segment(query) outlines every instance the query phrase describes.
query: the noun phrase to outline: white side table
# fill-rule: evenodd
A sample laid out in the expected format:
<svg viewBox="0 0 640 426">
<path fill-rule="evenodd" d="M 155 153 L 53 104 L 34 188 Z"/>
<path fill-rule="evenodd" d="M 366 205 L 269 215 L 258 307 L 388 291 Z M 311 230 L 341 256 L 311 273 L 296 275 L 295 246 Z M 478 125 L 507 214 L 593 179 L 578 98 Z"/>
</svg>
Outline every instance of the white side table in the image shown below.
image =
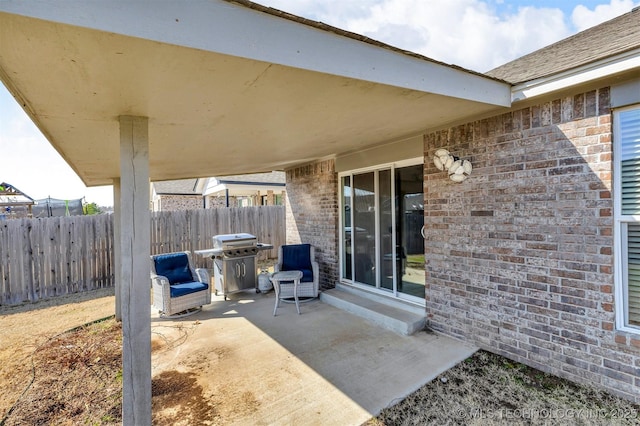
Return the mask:
<svg viewBox="0 0 640 426">
<path fill-rule="evenodd" d="M 287 298 L 293 297 L 296 305 L 297 313 L 300 314 L 298 295 L 298 286 L 303 275 L 302 271 L 293 270 L 295 271 L 282 271 L 274 273 L 271 278 L 275 291 L 276 300 L 273 315 L 275 316 L 281 300 Z"/>
</svg>

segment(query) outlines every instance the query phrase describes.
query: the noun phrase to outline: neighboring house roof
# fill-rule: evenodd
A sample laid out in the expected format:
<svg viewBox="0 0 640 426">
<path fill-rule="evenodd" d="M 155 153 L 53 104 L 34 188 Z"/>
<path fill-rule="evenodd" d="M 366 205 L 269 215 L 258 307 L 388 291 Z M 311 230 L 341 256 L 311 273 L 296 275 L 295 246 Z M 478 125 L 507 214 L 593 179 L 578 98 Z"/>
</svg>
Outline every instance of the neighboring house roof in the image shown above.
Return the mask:
<svg viewBox="0 0 640 426">
<path fill-rule="evenodd" d="M 631 51 L 640 47 L 640 8 L 635 8 L 630 12 L 596 26 L 583 31 L 549 46 L 543 48 L 489 71 L 485 75 L 515 84 L 548 76 Z"/>
<path fill-rule="evenodd" d="M 156 195 L 193 195 L 202 196 L 204 192 L 208 193 L 208 186 L 206 180 L 214 187 L 220 185 L 226 186 L 225 188 L 237 186 L 263 187 L 286 186 L 286 180 L 285 173 L 280 171 L 275 171 L 267 173 L 262 173 L 235 175 L 220 177 L 214 177 L 207 179 L 198 179 L 198 178 L 178 180 L 153 182 L 153 187 Z"/>
<path fill-rule="evenodd" d="M 259 185 L 264 184 L 272 186 L 285 186 L 286 182 L 286 177 L 284 172 L 276 171 L 269 173 L 262 173 L 238 175 L 227 176 L 215 178 L 219 183 L 236 184 L 244 184 Z"/>
<path fill-rule="evenodd" d="M 224 193 L 231 196 L 247 196 L 254 195 L 259 191 L 273 191 L 275 192 L 284 190 L 286 186 L 286 176 L 284 172 L 280 171 L 272 171 L 272 172 L 215 177 L 209 178 L 207 183 L 203 189 L 203 194 L 207 196 Z"/>
<path fill-rule="evenodd" d="M 201 191 L 198 190 L 197 185 L 199 179 L 185 179 L 183 180 L 179 180 L 155 182 L 153 183 L 155 191 L 157 195 L 202 195 Z"/>
</svg>

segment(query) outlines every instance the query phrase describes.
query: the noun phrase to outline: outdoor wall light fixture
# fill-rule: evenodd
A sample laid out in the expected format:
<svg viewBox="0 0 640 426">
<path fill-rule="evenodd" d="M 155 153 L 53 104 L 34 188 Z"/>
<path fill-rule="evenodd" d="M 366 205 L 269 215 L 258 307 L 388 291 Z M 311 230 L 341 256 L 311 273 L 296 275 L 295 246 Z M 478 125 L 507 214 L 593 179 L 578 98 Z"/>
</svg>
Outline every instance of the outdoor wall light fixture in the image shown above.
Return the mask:
<svg viewBox="0 0 640 426">
<path fill-rule="evenodd" d="M 458 157 L 453 155 L 446 149 L 439 149 L 435 152 L 433 160 L 436 167 L 440 170 L 447 171 L 449 178 L 455 182 L 462 182 L 469 176 L 472 170 L 472 163 L 468 160 L 462 160 Z"/>
</svg>

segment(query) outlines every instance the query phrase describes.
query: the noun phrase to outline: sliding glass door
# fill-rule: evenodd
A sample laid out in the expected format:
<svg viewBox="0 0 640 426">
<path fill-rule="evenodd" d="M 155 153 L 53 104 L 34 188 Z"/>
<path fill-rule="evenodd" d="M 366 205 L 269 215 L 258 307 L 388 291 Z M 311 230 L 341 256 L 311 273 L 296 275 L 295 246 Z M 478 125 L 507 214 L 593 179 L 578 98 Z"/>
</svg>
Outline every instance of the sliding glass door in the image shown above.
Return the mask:
<svg viewBox="0 0 640 426">
<path fill-rule="evenodd" d="M 359 172 L 341 174 L 342 231 L 341 236 L 341 278 L 354 284 L 395 296 L 424 301 L 424 245 L 420 232 L 423 222 L 423 168 L 421 163 L 407 166 L 391 166 Z"/>
<path fill-rule="evenodd" d="M 398 274 L 397 289 L 400 294 L 416 297 L 425 300 L 425 253 L 424 240 L 421 234 L 421 230 L 424 223 L 424 200 L 423 177 L 423 166 L 421 164 L 412 166 L 395 169 L 395 181 L 397 206 L 396 234 L 398 257 Z"/>
</svg>

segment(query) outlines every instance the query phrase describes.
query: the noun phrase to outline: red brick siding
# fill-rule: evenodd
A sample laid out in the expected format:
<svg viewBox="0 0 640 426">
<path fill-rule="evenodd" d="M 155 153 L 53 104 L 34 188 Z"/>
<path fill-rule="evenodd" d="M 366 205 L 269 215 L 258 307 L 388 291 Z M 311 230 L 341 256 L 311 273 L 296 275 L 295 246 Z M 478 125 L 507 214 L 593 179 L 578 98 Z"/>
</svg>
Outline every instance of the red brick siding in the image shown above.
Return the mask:
<svg viewBox="0 0 640 426">
<path fill-rule="evenodd" d="M 427 315 L 432 328 L 537 368 L 580 382 L 593 384 L 640 403 L 640 350 L 638 338 L 614 331 L 613 227 L 611 117 L 609 107 L 609 88 L 604 88 L 564 98 L 426 135 L 425 140 L 425 194 Z M 454 183 L 433 165 L 432 154 L 441 146 L 472 162 L 474 167 L 471 177 L 461 184 Z"/>
<path fill-rule="evenodd" d="M 337 177 L 334 160 L 327 160 L 306 165 L 286 171 L 286 239 L 288 244 L 307 243 L 314 245 L 320 268 L 320 286 L 325 289 L 334 287 L 338 276 L 338 256 L 337 251 L 338 241 L 338 210 Z"/>
</svg>

